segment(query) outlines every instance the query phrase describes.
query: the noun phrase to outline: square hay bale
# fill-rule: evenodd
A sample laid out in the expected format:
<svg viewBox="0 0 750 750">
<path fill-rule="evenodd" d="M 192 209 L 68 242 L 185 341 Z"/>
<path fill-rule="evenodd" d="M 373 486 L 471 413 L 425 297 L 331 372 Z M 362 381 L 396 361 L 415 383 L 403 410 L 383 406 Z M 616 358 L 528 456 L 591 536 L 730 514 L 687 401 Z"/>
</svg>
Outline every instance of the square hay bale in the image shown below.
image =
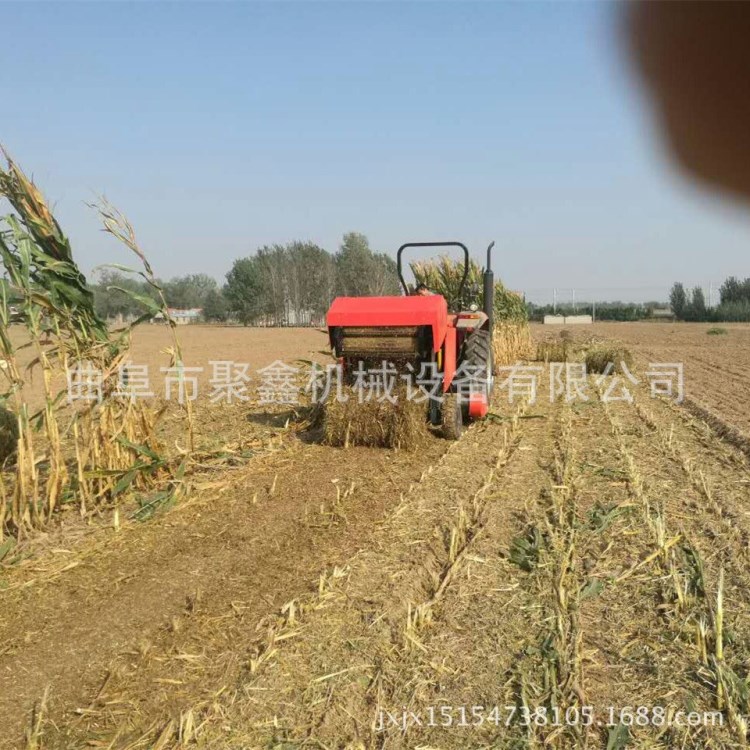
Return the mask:
<svg viewBox="0 0 750 750">
<path fill-rule="evenodd" d="M 552 362 L 567 362 L 570 354 L 570 345 L 568 339 L 561 337 L 557 339 L 548 339 L 538 342 L 535 355 L 535 360 L 547 363 Z"/>
<path fill-rule="evenodd" d="M 615 344 L 597 344 L 587 349 L 584 356 L 584 360 L 586 365 L 586 371 L 590 373 L 604 373 L 611 362 L 612 366 L 610 370 L 610 374 L 623 373 L 623 363 L 630 370 L 634 361 L 630 350 L 621 345 Z"/>
<path fill-rule="evenodd" d="M 429 435 L 427 424 L 427 401 L 408 400 L 405 388 L 394 391 L 395 404 L 387 400 L 378 401 L 374 398 L 368 401 L 360 401 L 357 392 L 353 390 L 344 392 L 348 397 L 347 402 L 332 398 L 324 403 L 323 416 L 323 443 L 334 446 L 362 446 L 396 448 L 404 450 L 415 450 Z"/>
</svg>

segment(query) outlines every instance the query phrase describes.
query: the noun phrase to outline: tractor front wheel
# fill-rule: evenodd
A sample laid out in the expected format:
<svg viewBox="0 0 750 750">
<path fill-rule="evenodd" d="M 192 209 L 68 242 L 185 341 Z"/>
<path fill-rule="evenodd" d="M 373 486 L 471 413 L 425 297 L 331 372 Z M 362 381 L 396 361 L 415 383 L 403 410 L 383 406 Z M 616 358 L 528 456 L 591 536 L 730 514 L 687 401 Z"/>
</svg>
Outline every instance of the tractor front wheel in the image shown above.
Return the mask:
<svg viewBox="0 0 750 750">
<path fill-rule="evenodd" d="M 455 440 L 459 439 L 463 431 L 463 411 L 457 393 L 445 393 L 443 397 L 442 408 L 442 433 L 445 438 L 449 440 Z"/>
</svg>

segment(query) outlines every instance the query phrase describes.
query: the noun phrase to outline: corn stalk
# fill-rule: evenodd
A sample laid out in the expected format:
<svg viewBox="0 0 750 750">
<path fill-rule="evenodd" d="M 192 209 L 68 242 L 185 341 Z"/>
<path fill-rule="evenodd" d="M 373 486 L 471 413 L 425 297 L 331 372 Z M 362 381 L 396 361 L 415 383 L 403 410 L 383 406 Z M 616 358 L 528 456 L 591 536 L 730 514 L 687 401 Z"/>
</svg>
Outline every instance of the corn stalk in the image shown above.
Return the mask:
<svg viewBox="0 0 750 750">
<path fill-rule="evenodd" d="M 126 491 L 147 489 L 166 477 L 166 462 L 160 457 L 154 431 L 158 414 L 150 404 L 132 402 L 118 394 L 118 369 L 128 354 L 132 326 L 113 333 L 95 310 L 93 294 L 73 257 L 71 245 L 38 189 L 4 150 L 7 168 L 0 167 L 0 197 L 8 200 L 13 212 L 0 219 L 0 254 L 6 277 L 0 280 L 0 353 L 5 386 L 0 395 L 0 406 L 15 417 L 14 450 L 6 457 L 0 485 L 0 538 L 6 532 L 18 536 L 47 524 L 62 503 L 73 503 L 85 514 L 115 500 Z M 87 362 L 101 377 L 101 397 L 76 408 L 69 408 L 60 385 L 69 373 L 72 364 Z M 43 407 L 34 413 L 28 402 L 29 378 L 35 370 L 42 373 Z M 35 354 L 31 362 L 21 369 L 17 352 L 30 347 Z M 140 320 L 150 317 L 157 311 L 148 307 Z"/>
<path fill-rule="evenodd" d="M 472 304 L 482 305 L 483 277 L 484 269 L 471 259 L 463 293 L 459 295 L 461 281 L 464 270 L 463 262 L 455 260 L 447 256 L 442 256 L 436 260 L 414 261 L 409 264 L 417 283 L 426 285 L 431 292 L 445 296 L 450 309 L 467 309 Z M 494 311 L 496 320 L 523 322 L 527 322 L 528 318 L 526 307 L 523 298 L 518 294 L 507 289 L 500 280 L 496 280 L 495 285 Z"/>
</svg>

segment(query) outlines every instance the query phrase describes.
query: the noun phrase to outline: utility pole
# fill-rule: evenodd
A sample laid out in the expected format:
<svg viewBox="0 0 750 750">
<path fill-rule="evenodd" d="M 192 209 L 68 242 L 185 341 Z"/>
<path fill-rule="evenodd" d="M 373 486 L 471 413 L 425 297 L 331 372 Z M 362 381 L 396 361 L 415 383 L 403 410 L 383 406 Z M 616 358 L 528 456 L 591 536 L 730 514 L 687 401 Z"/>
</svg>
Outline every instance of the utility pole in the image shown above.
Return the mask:
<svg viewBox="0 0 750 750">
<path fill-rule="evenodd" d="M 553 287 L 553 314 L 556 314 L 557 294 L 557 289 Z"/>
<path fill-rule="evenodd" d="M 713 286 L 712 282 L 709 282 L 708 297 L 708 306 L 710 309 L 713 305 Z"/>
<path fill-rule="evenodd" d="M 575 289 L 571 289 L 571 294 L 573 311 L 576 312 L 575 293 Z"/>
<path fill-rule="evenodd" d="M 592 323 L 596 322 L 596 303 L 595 298 L 592 302 Z"/>
</svg>

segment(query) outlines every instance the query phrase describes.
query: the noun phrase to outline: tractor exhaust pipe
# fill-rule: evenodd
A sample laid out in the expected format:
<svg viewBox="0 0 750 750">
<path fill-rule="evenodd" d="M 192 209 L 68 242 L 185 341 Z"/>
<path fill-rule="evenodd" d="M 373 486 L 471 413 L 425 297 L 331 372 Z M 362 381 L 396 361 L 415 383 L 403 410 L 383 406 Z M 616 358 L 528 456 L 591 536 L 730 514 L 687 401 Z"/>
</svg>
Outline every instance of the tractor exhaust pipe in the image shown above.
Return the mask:
<svg viewBox="0 0 750 750">
<path fill-rule="evenodd" d="M 484 311 L 488 318 L 488 326 L 491 334 L 494 324 L 494 274 L 491 267 L 491 255 L 495 242 L 492 240 L 487 249 L 487 260 L 483 278 L 483 293 Z"/>
</svg>

